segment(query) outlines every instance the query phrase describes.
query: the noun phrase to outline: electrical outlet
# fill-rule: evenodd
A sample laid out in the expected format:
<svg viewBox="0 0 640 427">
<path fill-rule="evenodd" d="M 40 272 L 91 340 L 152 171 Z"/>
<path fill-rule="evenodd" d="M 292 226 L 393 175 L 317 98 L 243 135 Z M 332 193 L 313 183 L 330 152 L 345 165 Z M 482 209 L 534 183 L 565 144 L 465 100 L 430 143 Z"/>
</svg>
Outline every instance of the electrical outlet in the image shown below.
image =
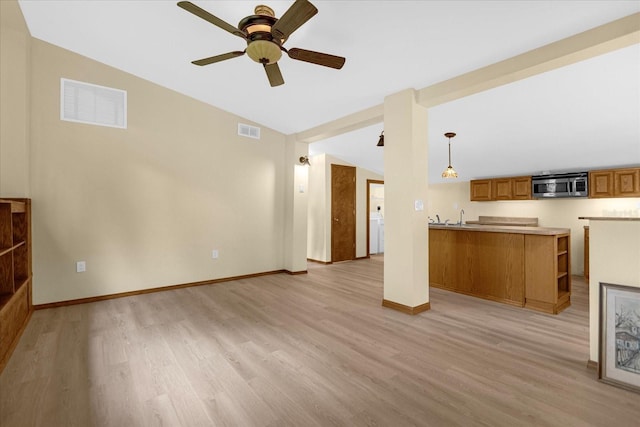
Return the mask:
<svg viewBox="0 0 640 427">
<path fill-rule="evenodd" d="M 219 255 L 219 251 L 217 249 L 213 249 L 215 250 L 212 250 L 212 259 L 218 259 Z"/>
<path fill-rule="evenodd" d="M 86 262 L 84 261 L 78 261 L 76 264 L 76 272 L 78 273 L 85 272 L 86 270 Z"/>
</svg>

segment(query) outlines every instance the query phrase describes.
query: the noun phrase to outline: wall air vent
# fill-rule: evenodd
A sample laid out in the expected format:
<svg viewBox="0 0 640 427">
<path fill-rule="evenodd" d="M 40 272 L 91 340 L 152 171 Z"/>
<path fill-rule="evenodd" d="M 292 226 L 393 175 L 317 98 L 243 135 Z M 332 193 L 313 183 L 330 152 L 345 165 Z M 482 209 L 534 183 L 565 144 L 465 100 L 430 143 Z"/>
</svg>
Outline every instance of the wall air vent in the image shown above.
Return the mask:
<svg viewBox="0 0 640 427">
<path fill-rule="evenodd" d="M 260 139 L 260 129 L 261 128 L 245 124 L 239 123 L 238 124 L 238 135 L 243 136 L 250 138 L 256 139 Z"/>
<path fill-rule="evenodd" d="M 127 91 L 115 89 L 92 84 L 61 78 L 61 120 L 111 127 L 122 128 L 127 128 Z"/>
</svg>

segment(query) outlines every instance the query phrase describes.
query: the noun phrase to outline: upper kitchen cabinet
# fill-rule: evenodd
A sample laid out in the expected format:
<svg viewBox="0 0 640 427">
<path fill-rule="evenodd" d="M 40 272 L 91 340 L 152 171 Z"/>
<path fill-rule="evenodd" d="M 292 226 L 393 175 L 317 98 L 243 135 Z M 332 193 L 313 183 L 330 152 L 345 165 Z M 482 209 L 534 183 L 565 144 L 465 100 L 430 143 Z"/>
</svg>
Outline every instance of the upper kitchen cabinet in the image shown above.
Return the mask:
<svg viewBox="0 0 640 427">
<path fill-rule="evenodd" d="M 511 200 L 513 196 L 513 183 L 511 178 L 497 178 L 492 180 L 493 199 L 496 200 Z"/>
<path fill-rule="evenodd" d="M 512 200 L 527 200 L 531 199 L 532 184 L 530 175 L 520 177 L 512 177 L 476 180 L 470 181 L 470 200 L 473 201 Z"/>
<path fill-rule="evenodd" d="M 607 198 L 630 197 L 640 197 L 640 168 L 625 168 L 623 169 L 599 170 L 589 172 L 589 198 Z"/>
<path fill-rule="evenodd" d="M 532 199 L 532 181 L 531 176 L 525 176 L 519 177 L 512 178 L 513 184 L 513 200 L 527 200 Z"/>
<path fill-rule="evenodd" d="M 492 197 L 492 180 L 488 179 L 483 180 L 470 180 L 470 201 L 487 201 L 494 200 Z"/>
</svg>

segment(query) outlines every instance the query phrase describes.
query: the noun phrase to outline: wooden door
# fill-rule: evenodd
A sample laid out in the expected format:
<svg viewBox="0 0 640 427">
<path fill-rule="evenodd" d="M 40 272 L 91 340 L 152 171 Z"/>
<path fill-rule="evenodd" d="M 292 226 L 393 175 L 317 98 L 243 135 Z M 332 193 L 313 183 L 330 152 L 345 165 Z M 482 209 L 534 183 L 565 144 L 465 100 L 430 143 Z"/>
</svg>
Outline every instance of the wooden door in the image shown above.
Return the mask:
<svg viewBox="0 0 640 427">
<path fill-rule="evenodd" d="M 336 262 L 355 259 L 356 229 L 355 230 L 356 216 L 356 168 L 348 166 L 335 165 L 331 164 L 331 208 L 332 220 L 331 243 L 331 261 Z"/>
</svg>

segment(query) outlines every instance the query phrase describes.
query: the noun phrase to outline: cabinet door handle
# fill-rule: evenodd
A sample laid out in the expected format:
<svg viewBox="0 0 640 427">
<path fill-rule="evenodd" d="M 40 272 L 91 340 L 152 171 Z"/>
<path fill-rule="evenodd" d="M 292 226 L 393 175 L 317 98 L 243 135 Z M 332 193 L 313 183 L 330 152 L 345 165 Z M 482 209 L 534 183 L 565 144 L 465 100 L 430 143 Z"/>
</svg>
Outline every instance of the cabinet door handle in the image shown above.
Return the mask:
<svg viewBox="0 0 640 427">
<path fill-rule="evenodd" d="M 336 222 L 339 222 L 339 219 L 338 218 L 334 218 L 332 219 Z"/>
</svg>

